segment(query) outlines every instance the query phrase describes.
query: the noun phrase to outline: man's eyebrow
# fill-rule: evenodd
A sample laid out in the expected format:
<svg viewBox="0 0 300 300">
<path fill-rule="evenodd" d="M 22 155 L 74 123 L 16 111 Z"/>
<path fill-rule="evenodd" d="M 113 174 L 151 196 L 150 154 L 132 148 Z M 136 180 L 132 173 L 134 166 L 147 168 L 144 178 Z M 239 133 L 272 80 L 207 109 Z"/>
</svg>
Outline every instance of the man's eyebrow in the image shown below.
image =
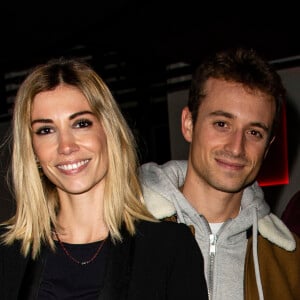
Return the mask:
<svg viewBox="0 0 300 300">
<path fill-rule="evenodd" d="M 233 119 L 234 118 L 236 117 L 232 114 L 221 110 L 217 110 L 219 111 L 214 111 L 209 114 L 211 116 L 222 116 Z"/>
<path fill-rule="evenodd" d="M 71 115 L 70 114 L 69 120 L 72 120 L 77 117 L 83 115 L 88 114 L 95 115 L 90 111 L 79 111 L 81 112 L 77 112 Z M 31 126 L 36 123 L 45 123 L 49 124 L 54 122 L 50 119 L 36 119 L 31 122 Z"/>
<path fill-rule="evenodd" d="M 234 119 L 235 117 L 236 116 L 232 114 L 221 110 L 217 110 L 219 111 L 214 111 L 209 114 L 211 116 L 222 116 L 227 118 Z M 251 122 L 250 125 L 256 127 L 258 127 L 262 129 L 266 132 L 269 132 L 269 127 L 265 124 L 261 122 Z"/>
<path fill-rule="evenodd" d="M 262 129 L 267 132 L 269 132 L 269 127 L 263 123 L 259 122 L 254 122 L 250 124 L 253 126 L 258 127 Z"/>
</svg>

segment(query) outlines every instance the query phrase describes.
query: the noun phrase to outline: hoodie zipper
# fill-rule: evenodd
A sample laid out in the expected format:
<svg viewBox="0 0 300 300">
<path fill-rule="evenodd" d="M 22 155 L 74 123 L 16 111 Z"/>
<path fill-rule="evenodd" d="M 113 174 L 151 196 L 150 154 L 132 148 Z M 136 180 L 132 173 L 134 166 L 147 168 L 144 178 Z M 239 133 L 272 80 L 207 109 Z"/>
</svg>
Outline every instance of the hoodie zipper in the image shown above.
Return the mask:
<svg viewBox="0 0 300 300">
<path fill-rule="evenodd" d="M 209 273 L 208 284 L 209 288 L 208 292 L 209 296 L 209 299 L 212 299 L 213 279 L 213 271 L 215 259 L 216 250 L 216 246 L 217 236 L 211 233 L 209 235 Z"/>
<path fill-rule="evenodd" d="M 210 227 L 209 223 L 207 221 L 204 216 L 200 215 L 204 220 L 209 233 L 209 269 L 207 279 L 208 294 L 209 300 L 213 300 L 213 293 L 214 273 L 214 268 L 215 260 L 217 245 L 217 241 L 220 234 L 226 226 L 231 220 L 231 219 L 228 220 L 223 223 L 219 230 L 217 234 L 213 234 Z"/>
<path fill-rule="evenodd" d="M 209 300 L 212 300 L 213 282 L 213 272 L 215 259 L 216 249 L 217 236 L 212 233 L 209 223 L 207 221 L 204 216 L 200 215 L 200 218 L 202 218 L 207 229 L 209 234 L 209 268 L 207 276 L 207 280 L 208 296 Z"/>
</svg>

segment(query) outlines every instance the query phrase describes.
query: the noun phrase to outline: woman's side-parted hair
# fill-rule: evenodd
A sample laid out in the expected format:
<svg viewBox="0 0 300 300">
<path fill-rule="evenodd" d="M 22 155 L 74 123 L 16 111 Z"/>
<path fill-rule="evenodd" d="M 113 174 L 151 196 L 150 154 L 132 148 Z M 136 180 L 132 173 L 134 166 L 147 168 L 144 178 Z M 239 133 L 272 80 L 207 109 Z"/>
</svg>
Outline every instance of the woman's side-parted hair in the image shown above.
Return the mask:
<svg viewBox="0 0 300 300">
<path fill-rule="evenodd" d="M 136 150 L 136 144 L 132 133 L 108 87 L 101 78 L 86 62 L 75 59 L 60 58 L 51 60 L 45 64 L 35 67 L 22 83 L 16 95 L 13 117 L 13 143 L 11 171 L 12 175 L 13 191 L 16 202 L 16 214 L 5 223 L 9 229 L 3 239 L 8 245 L 15 240 L 21 240 L 21 251 L 25 256 L 31 251 L 33 259 L 37 255 L 42 244 L 47 244 L 53 249 L 54 245 L 51 232 L 56 223 L 56 216 L 59 209 L 58 195 L 55 187 L 46 176 L 41 176 L 36 162 L 32 144 L 31 111 L 33 100 L 38 93 L 51 90 L 62 84 L 73 86 L 80 90 L 87 100 L 92 110 L 103 126 L 107 139 L 109 161 L 104 196 L 104 219 L 108 227 L 111 238 L 115 241 L 122 239 L 120 232 L 120 225 L 124 222 L 127 229 L 131 234 L 135 233 L 134 221 L 139 219 L 155 221 L 153 217 L 147 210 L 144 205 L 141 186 L 137 174 L 138 160 Z"/>
</svg>

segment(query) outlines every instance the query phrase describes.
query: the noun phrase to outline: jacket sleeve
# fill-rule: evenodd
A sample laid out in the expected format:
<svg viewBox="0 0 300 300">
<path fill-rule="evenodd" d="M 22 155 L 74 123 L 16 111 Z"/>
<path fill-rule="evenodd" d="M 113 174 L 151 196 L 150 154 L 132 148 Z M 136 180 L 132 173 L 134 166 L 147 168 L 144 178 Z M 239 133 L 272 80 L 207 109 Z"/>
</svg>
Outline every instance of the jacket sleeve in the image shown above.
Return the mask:
<svg viewBox="0 0 300 300">
<path fill-rule="evenodd" d="M 168 295 L 170 295 L 170 299 L 185 299 L 194 300 L 198 299 L 204 300 L 208 299 L 208 292 L 204 272 L 204 263 L 202 254 L 198 245 L 187 225 L 183 224 L 178 224 L 181 230 L 178 230 L 176 243 L 173 254 L 173 262 L 170 271 L 170 275 L 168 285 Z"/>
<path fill-rule="evenodd" d="M 17 299 L 18 292 L 21 285 L 22 279 L 26 264 L 27 259 L 20 254 L 20 250 L 19 243 L 15 242 L 12 246 L 8 246 L 1 244 L 0 247 L 0 298 L 4 300 L 9 299 Z"/>
<path fill-rule="evenodd" d="M 298 237 L 294 235 L 296 242 L 296 249 L 293 251 L 288 251 L 281 248 L 270 242 L 266 239 L 259 235 L 258 238 L 258 249 L 260 272 L 264 296 L 265 299 L 280 300 L 289 300 L 300 299 L 300 241 Z M 254 300 L 258 299 L 258 294 L 255 276 L 254 264 L 252 252 L 252 238 L 250 238 L 248 244 L 245 265 L 245 300 Z"/>
</svg>

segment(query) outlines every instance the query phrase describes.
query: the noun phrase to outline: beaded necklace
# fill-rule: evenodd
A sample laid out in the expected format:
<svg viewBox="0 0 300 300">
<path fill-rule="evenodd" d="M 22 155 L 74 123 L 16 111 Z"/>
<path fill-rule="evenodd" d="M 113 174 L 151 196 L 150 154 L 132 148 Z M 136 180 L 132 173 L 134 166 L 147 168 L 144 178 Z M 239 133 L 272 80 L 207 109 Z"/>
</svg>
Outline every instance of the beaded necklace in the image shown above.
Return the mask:
<svg viewBox="0 0 300 300">
<path fill-rule="evenodd" d="M 68 251 L 63 243 L 60 239 L 55 229 L 54 231 L 54 235 L 55 233 L 56 238 L 67 257 L 77 264 L 84 266 L 89 264 L 94 261 L 100 252 L 106 240 L 105 238 L 100 244 L 93 256 L 89 259 L 85 261 L 80 261 L 73 257 L 69 251 Z"/>
</svg>

